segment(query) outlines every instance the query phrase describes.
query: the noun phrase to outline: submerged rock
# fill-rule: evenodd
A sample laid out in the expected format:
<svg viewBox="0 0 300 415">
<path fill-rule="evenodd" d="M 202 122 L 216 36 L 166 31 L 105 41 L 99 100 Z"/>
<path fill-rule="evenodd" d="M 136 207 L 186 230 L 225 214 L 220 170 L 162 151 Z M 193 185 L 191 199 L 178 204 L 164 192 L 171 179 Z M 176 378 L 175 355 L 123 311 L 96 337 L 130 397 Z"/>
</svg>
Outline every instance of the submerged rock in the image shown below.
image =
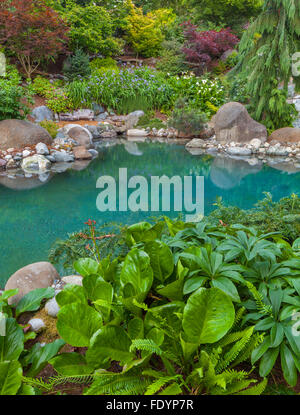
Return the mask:
<svg viewBox="0 0 300 415">
<path fill-rule="evenodd" d="M 28 173 L 43 173 L 47 171 L 51 168 L 51 162 L 45 157 L 41 155 L 36 154 L 36 155 L 28 157 L 24 159 L 23 160 L 21 165 L 22 169 Z"/>
</svg>

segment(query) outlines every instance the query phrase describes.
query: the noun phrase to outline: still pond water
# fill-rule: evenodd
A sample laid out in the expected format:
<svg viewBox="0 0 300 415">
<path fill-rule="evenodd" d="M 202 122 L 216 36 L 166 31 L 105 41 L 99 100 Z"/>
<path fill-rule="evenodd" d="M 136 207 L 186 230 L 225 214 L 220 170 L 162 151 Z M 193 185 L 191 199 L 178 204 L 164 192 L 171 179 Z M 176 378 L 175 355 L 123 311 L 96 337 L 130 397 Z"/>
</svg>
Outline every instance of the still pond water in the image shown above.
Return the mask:
<svg viewBox="0 0 300 415">
<path fill-rule="evenodd" d="M 205 213 L 210 213 L 217 196 L 221 196 L 227 205 L 236 205 L 242 208 L 250 208 L 262 197 L 264 191 L 272 192 L 275 200 L 293 193 L 300 193 L 300 172 L 291 173 L 267 166 L 251 166 L 247 161 L 204 155 L 192 155 L 185 150 L 184 146 L 158 143 L 129 143 L 103 148 L 99 157 L 91 162 L 87 168 L 80 170 L 80 164 L 76 169 L 69 169 L 63 173 L 54 175 L 48 178 L 42 177 L 43 182 L 37 178 L 23 179 L 25 178 L 9 179 L 0 175 L 0 198 L 1 204 L 0 227 L 1 238 L 0 249 L 1 266 L 0 271 L 0 289 L 13 272 L 30 263 L 47 260 L 49 249 L 56 239 L 66 238 L 67 234 L 81 229 L 85 221 L 90 218 L 96 220 L 98 224 L 110 221 L 128 223 L 134 223 L 153 215 L 153 213 L 139 212 L 108 212 L 102 213 L 96 209 L 96 200 L 100 190 L 96 188 L 96 181 L 101 176 L 106 175 L 118 178 L 120 168 L 128 168 L 128 177 L 139 175 L 144 176 L 150 183 L 150 176 L 160 176 L 164 174 L 170 177 L 177 175 L 182 176 L 205 176 Z M 179 213 L 171 211 L 170 216 L 176 217 Z"/>
</svg>

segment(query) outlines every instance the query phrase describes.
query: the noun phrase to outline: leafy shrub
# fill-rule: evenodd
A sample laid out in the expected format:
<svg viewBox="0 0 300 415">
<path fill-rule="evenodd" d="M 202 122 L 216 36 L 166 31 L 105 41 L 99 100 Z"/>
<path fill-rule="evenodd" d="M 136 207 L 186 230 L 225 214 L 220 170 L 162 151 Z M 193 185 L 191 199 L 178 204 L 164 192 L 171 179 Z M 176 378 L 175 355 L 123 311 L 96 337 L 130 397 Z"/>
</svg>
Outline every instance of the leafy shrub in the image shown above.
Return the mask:
<svg viewBox="0 0 300 415">
<path fill-rule="evenodd" d="M 234 26 L 241 26 L 251 18 L 258 15 L 262 8 L 263 2 L 262 0 L 218 0 L 218 2 L 211 0 L 192 0 L 191 5 L 195 7 L 194 12 L 197 20 L 211 21 L 216 24 L 226 25 L 231 27 Z"/>
<path fill-rule="evenodd" d="M 5 0 L 0 2 L 0 30 L 1 44 L 15 54 L 25 73 L 27 78 L 30 78 L 42 61 L 46 61 L 54 58 L 60 53 L 65 51 L 67 39 L 68 28 L 64 20 L 58 14 L 58 13 L 48 6 L 45 0 Z"/>
<path fill-rule="evenodd" d="M 136 8 L 134 12 L 128 17 L 128 21 L 127 32 L 128 30 L 127 40 L 132 46 L 135 51 L 142 56 L 147 57 L 158 56 L 161 48 L 161 45 L 164 39 L 163 35 L 159 27 L 156 26 L 156 23 L 154 18 L 143 14 L 142 10 Z"/>
<path fill-rule="evenodd" d="M 168 125 L 176 129 L 179 133 L 190 136 L 195 135 L 199 135 L 204 128 L 205 123 L 207 120 L 206 114 L 200 111 L 202 110 L 197 110 L 189 108 L 185 99 L 179 99 L 176 103 L 171 117 L 168 122 Z"/>
<path fill-rule="evenodd" d="M 80 48 L 91 53 L 100 53 L 105 56 L 111 56 L 119 53 L 119 44 L 113 37 L 113 23 L 109 12 L 104 8 L 92 3 L 83 6 L 68 2 L 67 7 L 61 12 L 63 16 L 69 24 L 71 28 L 69 33 L 70 41 L 70 45 L 73 50 Z"/>
<path fill-rule="evenodd" d="M 89 57 L 83 50 L 79 49 L 77 49 L 74 54 L 68 57 L 64 64 L 63 71 L 64 75 L 66 76 L 69 81 L 71 81 L 80 77 L 86 77 L 90 75 L 91 71 L 89 59 Z"/>
<path fill-rule="evenodd" d="M 109 57 L 107 58 L 97 58 L 93 59 L 90 63 L 92 70 L 105 69 L 117 69 L 117 63 L 113 58 Z"/>
<path fill-rule="evenodd" d="M 53 139 L 56 137 L 59 128 L 58 126 L 54 121 L 48 120 L 44 120 L 39 123 L 41 127 L 42 127 L 47 130 L 50 135 Z"/>
<path fill-rule="evenodd" d="M 166 73 L 173 76 L 180 74 L 187 71 L 188 67 L 185 62 L 184 56 L 181 50 L 183 45 L 177 41 L 164 41 L 162 44 L 162 51 L 160 55 L 160 59 L 156 66 L 157 69 Z"/>
<path fill-rule="evenodd" d="M 183 24 L 185 31 L 184 33 L 185 37 L 185 44 L 182 50 L 186 57 L 187 61 L 197 66 L 201 72 L 208 68 L 211 68 L 213 63 L 220 58 L 223 53 L 228 50 L 233 49 L 238 42 L 238 38 L 231 33 L 230 29 L 223 29 L 218 32 L 214 30 L 199 32 L 197 27 L 189 22 Z"/>
<path fill-rule="evenodd" d="M 23 98 L 27 98 L 27 92 L 20 86 L 16 86 L 8 84 L 4 81 L 0 79 L 0 120 L 19 118 L 25 118 L 28 113 L 30 112 L 28 107 L 22 103 Z"/>
<path fill-rule="evenodd" d="M 12 65 L 7 65 L 6 69 L 6 73 L 5 77 L 0 77 L 0 120 L 25 118 L 29 114 L 30 110 L 27 104 L 31 102 L 31 93 L 27 90 L 21 86 L 21 77 L 17 69 Z"/>
<path fill-rule="evenodd" d="M 255 208 L 247 210 L 244 210 L 237 207 L 225 207 L 221 199 L 216 202 L 217 208 L 208 216 L 208 220 L 217 223 L 220 219 L 226 224 L 230 224 L 239 223 L 246 226 L 253 227 L 262 231 L 263 233 L 274 232 L 278 231 L 286 239 L 291 243 L 297 238 L 300 232 L 299 216 L 300 214 L 300 200 L 298 196 L 294 194 L 289 197 L 284 198 L 277 202 L 274 201 L 270 193 L 265 193 L 265 198 L 257 203 Z"/>
<path fill-rule="evenodd" d="M 173 100 L 173 105 L 177 99 L 183 96 L 187 99 L 190 108 L 194 108 L 206 113 L 208 117 L 217 112 L 218 108 L 224 104 L 226 100 L 226 90 L 220 79 L 211 79 L 207 77 L 198 77 L 193 73 L 186 73 L 179 77 L 169 77 L 168 82 L 174 91 Z"/>
<path fill-rule="evenodd" d="M 34 93 L 40 96 L 45 97 L 46 97 L 48 93 L 50 93 L 53 88 L 53 84 L 46 78 L 44 78 L 40 76 L 36 76 L 32 82 L 30 86 L 30 87 Z"/>
<path fill-rule="evenodd" d="M 74 104 L 73 102 L 68 95 L 68 93 L 62 89 L 53 89 L 47 93 L 46 98 L 46 105 L 55 113 L 64 113 L 74 109 Z"/>
</svg>

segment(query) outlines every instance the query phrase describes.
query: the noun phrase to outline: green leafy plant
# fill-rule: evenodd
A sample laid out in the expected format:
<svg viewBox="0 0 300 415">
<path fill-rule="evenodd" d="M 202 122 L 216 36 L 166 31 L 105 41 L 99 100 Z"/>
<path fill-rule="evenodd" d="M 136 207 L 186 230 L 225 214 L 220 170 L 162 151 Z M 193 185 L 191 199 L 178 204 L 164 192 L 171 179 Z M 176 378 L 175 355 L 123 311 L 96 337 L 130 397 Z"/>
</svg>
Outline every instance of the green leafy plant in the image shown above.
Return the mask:
<svg viewBox="0 0 300 415">
<path fill-rule="evenodd" d="M 46 129 L 50 135 L 53 139 L 56 137 L 59 128 L 58 125 L 53 121 L 49 120 L 45 120 L 40 122 L 40 126 Z"/>
</svg>

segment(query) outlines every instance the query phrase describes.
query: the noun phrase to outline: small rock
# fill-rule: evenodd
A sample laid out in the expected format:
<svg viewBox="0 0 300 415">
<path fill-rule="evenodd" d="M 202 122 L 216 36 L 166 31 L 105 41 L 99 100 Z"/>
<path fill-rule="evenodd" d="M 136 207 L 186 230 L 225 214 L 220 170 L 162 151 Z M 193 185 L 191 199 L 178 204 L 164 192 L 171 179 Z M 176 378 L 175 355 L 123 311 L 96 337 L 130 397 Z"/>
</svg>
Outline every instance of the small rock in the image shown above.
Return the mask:
<svg viewBox="0 0 300 415">
<path fill-rule="evenodd" d="M 82 277 L 77 275 L 73 275 L 69 276 L 65 276 L 61 279 L 63 283 L 68 284 L 73 284 L 77 285 L 82 286 Z"/>
<path fill-rule="evenodd" d="M 42 155 L 49 155 L 49 151 L 47 145 L 43 143 L 39 143 L 35 146 L 36 152 L 37 154 Z"/>
<path fill-rule="evenodd" d="M 24 150 L 22 153 L 22 157 L 25 158 L 29 156 L 30 156 L 31 152 L 27 150 Z"/>
<path fill-rule="evenodd" d="M 5 166 L 7 163 L 7 161 L 3 159 L 0 159 L 0 167 L 5 167 Z"/>
<path fill-rule="evenodd" d="M 55 163 L 56 161 L 55 157 L 54 157 L 51 155 L 47 155 L 46 157 L 51 163 Z"/>
<path fill-rule="evenodd" d="M 58 151 L 54 151 L 52 154 L 55 160 L 55 162 L 65 162 L 63 163 L 73 162 L 74 160 L 74 156 L 68 154 L 64 152 Z"/>
<path fill-rule="evenodd" d="M 240 156 L 248 156 L 252 154 L 252 151 L 250 149 L 241 147 L 230 147 L 227 149 L 227 153 L 231 155 Z"/>
<path fill-rule="evenodd" d="M 260 139 L 256 138 L 255 138 L 251 140 L 250 143 L 251 146 L 256 149 L 259 149 L 262 144 L 262 141 Z"/>
<path fill-rule="evenodd" d="M 98 157 L 99 153 L 97 150 L 93 149 L 89 149 L 88 151 L 92 156 L 93 157 Z"/>
<path fill-rule="evenodd" d="M 11 159 L 12 159 L 12 155 L 7 155 L 3 158 L 5 158 L 6 161 L 7 159 L 7 161 Z"/>
<path fill-rule="evenodd" d="M 58 311 L 59 313 L 60 308 L 55 298 L 53 298 L 48 301 L 47 302 L 45 306 L 45 310 L 49 316 L 53 317 L 57 317 Z"/>
<path fill-rule="evenodd" d="M 144 129 L 129 129 L 127 132 L 127 136 L 131 137 L 135 136 L 133 137 L 140 137 L 147 136 L 148 134 L 148 132 Z"/>
<path fill-rule="evenodd" d="M 31 330 L 36 333 L 37 333 L 43 330 L 46 326 L 43 320 L 38 318 L 34 318 L 30 320 L 29 319 L 28 323 L 31 327 Z"/>
<path fill-rule="evenodd" d="M 76 160 L 87 160 L 92 159 L 92 154 L 83 146 L 77 146 L 79 147 L 74 147 L 73 152 L 74 156 Z"/>
</svg>

